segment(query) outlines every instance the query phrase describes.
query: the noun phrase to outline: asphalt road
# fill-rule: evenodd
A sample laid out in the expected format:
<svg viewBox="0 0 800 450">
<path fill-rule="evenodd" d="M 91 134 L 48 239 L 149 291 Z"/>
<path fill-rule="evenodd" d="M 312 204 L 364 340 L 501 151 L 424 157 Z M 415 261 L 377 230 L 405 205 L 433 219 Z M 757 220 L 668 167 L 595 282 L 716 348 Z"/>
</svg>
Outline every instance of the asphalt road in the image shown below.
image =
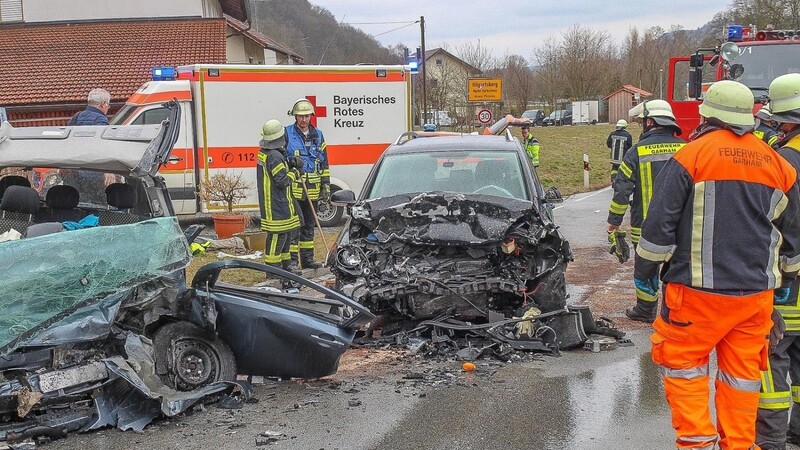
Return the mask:
<svg viewBox="0 0 800 450">
<path fill-rule="evenodd" d="M 482 361 L 473 373 L 462 372 L 458 361 L 428 361 L 396 351 L 359 349 L 348 352 L 337 375 L 321 380 L 261 384 L 254 387 L 258 403 L 246 404 L 239 410 L 225 410 L 210 406 L 202 411 L 154 423 L 141 434 L 111 430 L 72 436 L 52 445 L 69 449 L 186 448 L 254 448 L 264 432 L 280 433 L 271 447 L 282 449 L 599 449 L 674 449 L 674 438 L 657 368 L 649 359 L 649 327 L 625 320 L 621 312 L 633 297 L 629 262 L 622 267 L 603 250 L 606 245 L 604 226 L 611 190 L 606 190 L 573 196 L 555 209 L 556 219 L 575 249 L 576 259 L 567 275 L 572 302 L 590 304 L 592 310 L 615 319 L 620 327 L 626 330 L 634 345 L 596 353 L 583 350 L 564 352 L 562 356 L 510 362 Z"/>
</svg>

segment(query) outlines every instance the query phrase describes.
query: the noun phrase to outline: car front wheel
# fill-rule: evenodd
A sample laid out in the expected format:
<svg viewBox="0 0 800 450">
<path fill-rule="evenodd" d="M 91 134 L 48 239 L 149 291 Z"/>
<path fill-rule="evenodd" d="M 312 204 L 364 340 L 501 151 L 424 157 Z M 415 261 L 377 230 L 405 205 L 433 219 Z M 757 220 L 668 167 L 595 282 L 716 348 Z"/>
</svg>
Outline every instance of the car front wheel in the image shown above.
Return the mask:
<svg viewBox="0 0 800 450">
<path fill-rule="evenodd" d="M 565 279 L 566 263 L 560 263 L 557 267 L 540 280 L 541 285 L 533 296 L 533 299 L 539 309 L 543 312 L 548 312 L 563 309 L 566 305 L 566 286 Z"/>
<path fill-rule="evenodd" d="M 232 381 L 236 379 L 236 364 L 234 355 L 230 347 L 221 340 L 199 327 L 189 322 L 174 322 L 162 326 L 153 336 L 153 343 L 157 373 L 165 384 L 180 391 L 190 391 L 209 384 L 220 381 Z"/>
<path fill-rule="evenodd" d="M 320 225 L 324 227 L 330 227 L 339 225 L 344 214 L 344 207 L 342 206 L 333 205 L 330 201 L 319 200 L 318 205 L 317 216 L 320 222 Z M 337 187 L 331 186 L 331 193 L 341 190 L 337 188 Z"/>
</svg>

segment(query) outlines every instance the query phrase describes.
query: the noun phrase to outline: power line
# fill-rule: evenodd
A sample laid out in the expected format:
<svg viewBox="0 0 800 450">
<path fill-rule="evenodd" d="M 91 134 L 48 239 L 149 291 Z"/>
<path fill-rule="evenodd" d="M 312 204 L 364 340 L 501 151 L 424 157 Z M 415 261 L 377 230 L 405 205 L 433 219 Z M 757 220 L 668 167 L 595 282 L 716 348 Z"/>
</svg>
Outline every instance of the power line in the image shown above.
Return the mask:
<svg viewBox="0 0 800 450">
<path fill-rule="evenodd" d="M 416 24 L 418 22 L 414 22 L 403 26 L 389 30 L 385 32 L 377 34 L 372 35 L 373 39 L 375 37 L 381 36 L 388 33 L 402 29 Z"/>
<path fill-rule="evenodd" d="M 342 24 L 355 25 L 374 25 L 397 24 L 411 24 L 418 23 L 418 21 L 396 21 L 394 22 L 350 22 L 352 23 L 341 22 Z"/>
</svg>

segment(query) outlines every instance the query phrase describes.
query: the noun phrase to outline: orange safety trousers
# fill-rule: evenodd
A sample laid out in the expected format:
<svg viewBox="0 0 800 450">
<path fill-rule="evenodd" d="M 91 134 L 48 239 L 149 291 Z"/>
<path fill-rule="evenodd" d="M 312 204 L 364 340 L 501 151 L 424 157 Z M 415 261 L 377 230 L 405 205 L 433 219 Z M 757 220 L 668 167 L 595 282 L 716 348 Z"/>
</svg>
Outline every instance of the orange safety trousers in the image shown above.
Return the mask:
<svg viewBox="0 0 800 450">
<path fill-rule="evenodd" d="M 759 401 L 760 371 L 766 368 L 768 353 L 768 334 L 772 326 L 773 290 L 742 296 L 719 294 L 696 290 L 680 284 L 668 283 L 665 288 L 663 312 L 653 324 L 655 330 L 651 337 L 653 361 L 661 367 L 666 396 L 672 412 L 672 423 L 677 435 L 676 444 L 678 448 L 712 449 L 719 437 L 719 447 L 724 450 L 758 449 L 755 443 L 755 425 Z M 717 353 L 718 371 L 715 382 L 715 404 L 717 416 L 717 427 L 712 423 L 709 407 L 710 394 L 709 381 L 709 355 L 715 348 Z"/>
</svg>

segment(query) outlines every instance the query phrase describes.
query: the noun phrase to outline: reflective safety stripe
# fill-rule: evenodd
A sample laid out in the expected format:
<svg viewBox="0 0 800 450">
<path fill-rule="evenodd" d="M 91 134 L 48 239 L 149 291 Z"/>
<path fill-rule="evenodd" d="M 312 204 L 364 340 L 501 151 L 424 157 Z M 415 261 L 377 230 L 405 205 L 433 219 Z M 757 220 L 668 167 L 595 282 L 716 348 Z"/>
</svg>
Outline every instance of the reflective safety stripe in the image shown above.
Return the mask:
<svg viewBox="0 0 800 450">
<path fill-rule="evenodd" d="M 626 164 L 628 163 L 623 162 L 619 167 L 619 172 L 621 172 L 626 178 L 630 178 L 632 174 L 632 169 Z"/>
<path fill-rule="evenodd" d="M 303 240 L 299 241 L 299 249 L 303 250 L 304 249 L 314 249 L 314 242 L 312 241 L 301 241 Z"/>
<path fill-rule="evenodd" d="M 637 299 L 646 302 L 651 302 L 658 302 L 659 294 L 657 290 L 655 294 L 650 294 L 637 288 L 636 287 L 635 292 Z"/>
<path fill-rule="evenodd" d="M 294 229 L 299 227 L 300 224 L 298 215 L 290 218 L 281 220 L 267 219 L 261 219 L 261 226 L 262 230 L 274 232 L 281 232 L 290 231 Z"/>
<path fill-rule="evenodd" d="M 717 377 L 718 380 L 726 384 L 732 388 L 740 391 L 751 392 L 759 392 L 761 387 L 761 380 L 749 380 L 735 377 L 727 373 L 722 370 L 718 370 Z"/>
<path fill-rule="evenodd" d="M 761 382 L 761 395 L 770 394 L 775 392 L 774 380 L 771 366 L 771 362 L 767 358 L 767 370 L 760 372 Z"/>
<path fill-rule="evenodd" d="M 631 240 L 633 244 L 637 244 L 638 246 L 638 243 L 641 237 L 641 228 L 639 227 L 633 227 L 632 225 L 631 230 Z"/>
<path fill-rule="evenodd" d="M 766 393 L 760 394 L 759 401 L 759 408 L 773 410 L 779 410 L 788 409 L 791 405 L 792 397 L 790 391 L 780 391 L 782 392 Z"/>
<path fill-rule="evenodd" d="M 695 448 L 707 448 L 712 449 L 718 438 L 718 435 L 705 435 L 707 436 L 699 435 L 694 436 L 680 436 L 676 440 L 691 443 L 699 443 L 710 442 L 710 446 L 706 447 L 692 447 Z"/>
<path fill-rule="evenodd" d="M 275 176 L 283 170 L 286 170 L 286 164 L 283 162 L 282 162 L 278 164 L 271 170 L 271 174 L 274 176 Z"/>
<path fill-rule="evenodd" d="M 291 260 L 291 256 L 289 252 L 287 252 L 281 254 L 281 258 L 282 262 Z"/>
<path fill-rule="evenodd" d="M 800 386 L 791 386 L 791 395 L 792 399 L 795 403 L 799 403 L 800 401 Z"/>
<path fill-rule="evenodd" d="M 693 379 L 703 377 L 707 377 L 709 372 L 708 365 L 706 365 L 685 369 L 674 369 L 663 366 L 660 366 L 660 371 L 662 376 L 670 378 Z"/>
<path fill-rule="evenodd" d="M 653 182 L 652 167 L 650 163 L 644 163 L 640 162 L 639 167 L 639 181 L 641 193 L 641 198 L 642 206 L 641 204 L 642 220 L 646 219 L 650 201 L 653 194 Z"/>
<path fill-rule="evenodd" d="M 628 204 L 621 204 L 616 202 L 612 200 L 610 205 L 609 207 L 609 211 L 614 214 L 620 215 L 624 215 L 627 209 Z"/>
<path fill-rule="evenodd" d="M 796 272 L 800 271 L 800 255 L 791 258 L 781 257 L 781 269 L 787 272 Z"/>
<path fill-rule="evenodd" d="M 655 262 L 666 262 L 670 260 L 677 246 L 678 245 L 657 245 L 650 242 L 644 238 L 640 238 L 637 247 L 637 254 L 645 259 Z"/>
<path fill-rule="evenodd" d="M 705 279 L 705 275 L 713 277 L 711 269 L 712 260 L 713 228 L 713 221 L 706 225 L 705 218 L 714 216 L 714 181 L 698 182 L 695 187 L 693 207 L 692 228 L 691 249 L 690 253 L 692 286 L 699 287 L 713 288 L 713 279 Z M 710 204 L 706 204 L 708 199 Z"/>
<path fill-rule="evenodd" d="M 796 296 L 794 299 L 794 304 L 784 305 L 775 305 L 774 307 L 781 315 L 784 320 L 786 327 L 786 331 L 800 331 L 800 306 L 797 304 L 800 303 L 800 296 Z"/>
<path fill-rule="evenodd" d="M 290 253 L 298 253 L 299 249 L 299 248 L 298 244 L 291 244 L 289 248 Z"/>
</svg>

